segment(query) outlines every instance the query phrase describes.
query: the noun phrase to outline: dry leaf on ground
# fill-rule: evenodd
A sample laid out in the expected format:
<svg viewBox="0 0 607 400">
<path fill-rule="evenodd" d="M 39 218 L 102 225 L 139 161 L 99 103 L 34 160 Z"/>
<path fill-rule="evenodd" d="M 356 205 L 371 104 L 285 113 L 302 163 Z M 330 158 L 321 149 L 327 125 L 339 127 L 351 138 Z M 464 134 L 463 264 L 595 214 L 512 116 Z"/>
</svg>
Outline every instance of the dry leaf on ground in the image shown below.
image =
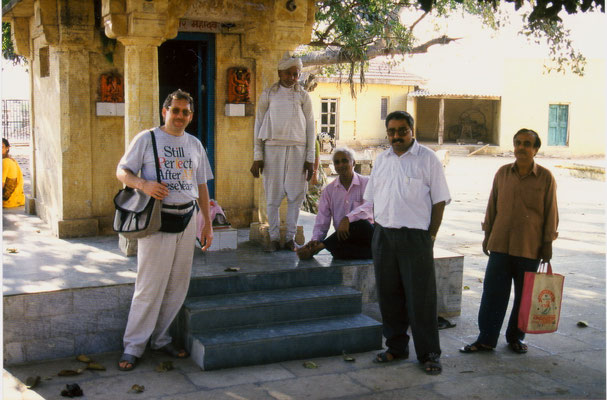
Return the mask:
<svg viewBox="0 0 607 400">
<path fill-rule="evenodd" d="M 87 355 L 81 354 L 76 357 L 77 360 L 84 363 L 91 363 L 93 360 L 89 357 Z"/>
<path fill-rule="evenodd" d="M 90 362 L 87 366 L 86 368 L 90 370 L 94 370 L 105 371 L 106 369 L 107 368 L 98 363 L 94 362 Z"/>
<path fill-rule="evenodd" d="M 136 393 L 140 393 L 144 392 L 145 388 L 143 385 L 134 384 L 131 388 L 131 391 Z"/>
<path fill-rule="evenodd" d="M 174 369 L 172 361 L 165 361 L 158 364 L 155 369 L 158 372 L 166 372 Z"/>
<path fill-rule="evenodd" d="M 317 364 L 311 361 L 305 361 L 303 364 L 304 367 L 310 369 L 318 368 Z"/>
</svg>

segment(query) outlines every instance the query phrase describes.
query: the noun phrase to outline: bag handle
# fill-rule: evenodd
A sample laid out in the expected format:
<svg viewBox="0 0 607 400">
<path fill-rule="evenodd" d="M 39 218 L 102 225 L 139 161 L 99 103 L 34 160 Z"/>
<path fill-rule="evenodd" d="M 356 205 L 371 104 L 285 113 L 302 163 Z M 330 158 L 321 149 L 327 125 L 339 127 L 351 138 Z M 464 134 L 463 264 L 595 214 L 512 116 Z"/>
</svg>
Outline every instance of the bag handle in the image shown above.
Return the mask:
<svg viewBox="0 0 607 400">
<path fill-rule="evenodd" d="M 548 260 L 548 262 L 542 262 L 539 267 L 538 272 L 542 272 L 542 271 L 545 267 L 547 275 L 553 275 L 552 266 L 551 268 L 551 264 Z"/>
<path fill-rule="evenodd" d="M 160 168 L 158 159 L 158 155 L 156 142 L 155 135 L 152 129 L 151 131 L 150 129 L 152 144 L 154 154 L 154 158 L 156 171 L 157 182 L 161 184 L 160 173 Z"/>
</svg>

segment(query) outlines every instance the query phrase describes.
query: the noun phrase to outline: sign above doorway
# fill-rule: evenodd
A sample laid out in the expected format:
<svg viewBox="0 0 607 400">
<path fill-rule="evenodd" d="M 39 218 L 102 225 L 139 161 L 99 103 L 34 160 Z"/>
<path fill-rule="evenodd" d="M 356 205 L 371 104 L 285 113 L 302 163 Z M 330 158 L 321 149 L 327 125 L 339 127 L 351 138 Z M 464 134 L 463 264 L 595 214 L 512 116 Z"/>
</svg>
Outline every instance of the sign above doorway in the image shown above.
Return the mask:
<svg viewBox="0 0 607 400">
<path fill-rule="evenodd" d="M 208 21 L 185 19 L 180 19 L 179 27 L 178 30 L 182 32 L 196 32 L 215 33 L 219 33 L 225 30 L 235 27 L 235 24 L 231 23 L 224 23 L 213 21 Z"/>
</svg>

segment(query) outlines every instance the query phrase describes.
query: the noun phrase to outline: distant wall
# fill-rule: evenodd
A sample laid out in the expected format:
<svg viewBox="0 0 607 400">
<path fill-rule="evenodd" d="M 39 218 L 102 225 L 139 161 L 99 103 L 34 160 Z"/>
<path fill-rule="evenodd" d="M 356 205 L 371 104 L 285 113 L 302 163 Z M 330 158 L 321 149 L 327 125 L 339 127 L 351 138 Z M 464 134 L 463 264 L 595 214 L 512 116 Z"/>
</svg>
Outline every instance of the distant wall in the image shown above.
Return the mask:
<svg viewBox="0 0 607 400">
<path fill-rule="evenodd" d="M 540 152 L 550 155 L 572 156 L 605 155 L 606 124 L 605 120 L 606 100 L 605 59 L 589 59 L 585 69 L 585 75 L 581 77 L 570 73 L 544 73 L 543 59 L 510 59 L 505 62 L 504 92 L 502 98 L 500 145 L 506 149 L 511 149 L 512 137 L 517 130 L 524 127 L 536 130 L 542 141 Z M 569 106 L 568 146 L 548 146 L 548 122 L 550 104 L 561 104 Z"/>
</svg>

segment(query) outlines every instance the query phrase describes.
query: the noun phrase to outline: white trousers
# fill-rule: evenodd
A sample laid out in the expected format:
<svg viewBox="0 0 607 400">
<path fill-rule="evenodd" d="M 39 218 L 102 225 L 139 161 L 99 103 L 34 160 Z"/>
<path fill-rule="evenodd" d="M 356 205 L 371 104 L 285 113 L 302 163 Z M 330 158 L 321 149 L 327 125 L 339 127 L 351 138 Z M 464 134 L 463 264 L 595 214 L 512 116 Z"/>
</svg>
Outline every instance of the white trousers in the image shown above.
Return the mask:
<svg viewBox="0 0 607 400">
<path fill-rule="evenodd" d="M 280 238 L 280 221 L 279 208 L 283 198 L 287 196 L 286 241 L 293 240 L 296 232 L 296 227 L 300 209 L 307 189 L 307 183 L 303 168 L 305 160 L 305 146 L 279 146 L 265 145 L 264 150 L 264 186 L 267 203 L 267 210 L 270 239 L 277 242 Z"/>
<path fill-rule="evenodd" d="M 178 233 L 170 233 L 158 232 L 138 240 L 138 267 L 135 288 L 123 341 L 125 353 L 141 358 L 149 339 L 152 348 L 157 349 L 173 341 L 168 333 L 171 323 L 177 315 L 185 299 L 189 285 L 195 245 L 196 231 L 196 209 L 185 231 Z"/>
</svg>

